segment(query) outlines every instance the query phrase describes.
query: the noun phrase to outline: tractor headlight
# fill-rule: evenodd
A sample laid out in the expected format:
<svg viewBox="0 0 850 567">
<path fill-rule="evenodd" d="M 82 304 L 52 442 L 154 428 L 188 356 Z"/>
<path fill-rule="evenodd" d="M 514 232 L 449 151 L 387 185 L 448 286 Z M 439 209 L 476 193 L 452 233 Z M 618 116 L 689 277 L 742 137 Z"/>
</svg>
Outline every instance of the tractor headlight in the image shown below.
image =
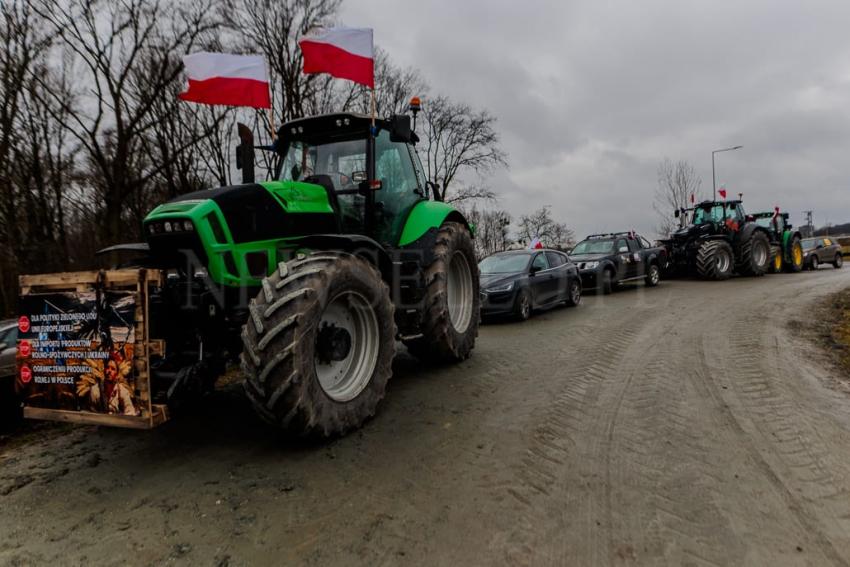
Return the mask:
<svg viewBox="0 0 850 567">
<path fill-rule="evenodd" d="M 598 267 L 599 263 L 598 261 L 592 261 L 584 263 L 582 269 L 594 269 Z"/>
<path fill-rule="evenodd" d="M 510 282 L 502 285 L 489 288 L 486 291 L 489 293 L 498 293 L 507 292 L 512 290 L 515 283 L 514 280 Z"/>
</svg>

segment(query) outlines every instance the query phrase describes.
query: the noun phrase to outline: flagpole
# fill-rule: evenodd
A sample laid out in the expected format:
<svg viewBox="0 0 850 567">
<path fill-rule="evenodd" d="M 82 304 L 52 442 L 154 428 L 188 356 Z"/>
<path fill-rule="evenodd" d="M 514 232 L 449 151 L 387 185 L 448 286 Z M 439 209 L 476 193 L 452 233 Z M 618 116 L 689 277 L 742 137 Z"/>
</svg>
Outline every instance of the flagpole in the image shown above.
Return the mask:
<svg viewBox="0 0 850 567">
<path fill-rule="evenodd" d="M 371 125 L 374 130 L 376 119 L 376 100 L 374 87 L 370 89 L 370 95 L 371 117 Z"/>
</svg>

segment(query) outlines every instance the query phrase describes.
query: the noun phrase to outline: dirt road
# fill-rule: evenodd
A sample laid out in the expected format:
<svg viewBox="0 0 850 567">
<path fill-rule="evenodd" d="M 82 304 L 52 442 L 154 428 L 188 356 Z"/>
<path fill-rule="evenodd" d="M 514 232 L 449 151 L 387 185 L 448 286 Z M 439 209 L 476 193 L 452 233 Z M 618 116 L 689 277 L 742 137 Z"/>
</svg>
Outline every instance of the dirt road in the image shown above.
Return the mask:
<svg viewBox="0 0 850 567">
<path fill-rule="evenodd" d="M 850 285 L 850 270 L 824 269 L 816 273 L 710 283 L 677 280 L 649 290 L 638 287 L 605 297 L 588 297 L 580 308 L 553 310 L 526 323 L 483 326 L 473 358 L 451 369 L 422 369 L 409 357 L 401 357 L 380 415 L 358 433 L 324 446 L 300 446 L 278 440 L 259 424 L 235 390 L 218 393 L 195 418 L 177 421 L 147 433 L 80 427 L 0 454 L 0 564 L 354 565 L 631 564 L 721 564 L 821 565 L 850 563 L 850 395 L 814 346 L 794 334 L 817 299 Z"/>
</svg>

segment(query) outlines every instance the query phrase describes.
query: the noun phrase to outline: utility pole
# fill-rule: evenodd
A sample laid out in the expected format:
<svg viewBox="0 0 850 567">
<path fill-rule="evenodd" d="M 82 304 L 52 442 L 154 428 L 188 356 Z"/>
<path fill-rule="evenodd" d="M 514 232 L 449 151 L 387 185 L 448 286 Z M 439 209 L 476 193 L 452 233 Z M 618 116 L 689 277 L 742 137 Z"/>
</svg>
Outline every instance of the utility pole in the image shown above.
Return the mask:
<svg viewBox="0 0 850 567">
<path fill-rule="evenodd" d="M 806 222 L 808 237 L 813 237 L 814 235 L 813 215 L 813 211 L 809 210 L 810 211 L 804 211 L 804 215 L 806 219 Z"/>
</svg>

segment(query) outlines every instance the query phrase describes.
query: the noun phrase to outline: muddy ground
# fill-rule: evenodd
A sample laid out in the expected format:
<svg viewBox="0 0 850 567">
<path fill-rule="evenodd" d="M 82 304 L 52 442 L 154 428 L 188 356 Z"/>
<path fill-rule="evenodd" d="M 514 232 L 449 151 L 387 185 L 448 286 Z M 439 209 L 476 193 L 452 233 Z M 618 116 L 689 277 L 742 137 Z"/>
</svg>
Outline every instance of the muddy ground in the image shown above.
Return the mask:
<svg viewBox="0 0 850 567">
<path fill-rule="evenodd" d="M 255 419 L 236 388 L 218 392 L 195 417 L 176 420 L 150 433 L 82 427 L 42 428 L 0 448 L 0 565 L 74 565 L 333 565 L 654 564 L 695 565 L 719 564 L 824 565 L 850 563 L 850 389 L 833 362 L 801 332 L 825 297 L 850 286 L 850 269 L 711 283 L 691 281 L 664 282 L 658 289 L 630 288 L 610 296 L 588 297 L 580 308 L 552 310 L 525 323 L 483 326 L 473 358 L 457 367 L 426 369 L 407 356 L 399 357 L 386 399 L 377 418 L 353 435 L 323 446 L 297 445 L 278 438 Z"/>
</svg>

